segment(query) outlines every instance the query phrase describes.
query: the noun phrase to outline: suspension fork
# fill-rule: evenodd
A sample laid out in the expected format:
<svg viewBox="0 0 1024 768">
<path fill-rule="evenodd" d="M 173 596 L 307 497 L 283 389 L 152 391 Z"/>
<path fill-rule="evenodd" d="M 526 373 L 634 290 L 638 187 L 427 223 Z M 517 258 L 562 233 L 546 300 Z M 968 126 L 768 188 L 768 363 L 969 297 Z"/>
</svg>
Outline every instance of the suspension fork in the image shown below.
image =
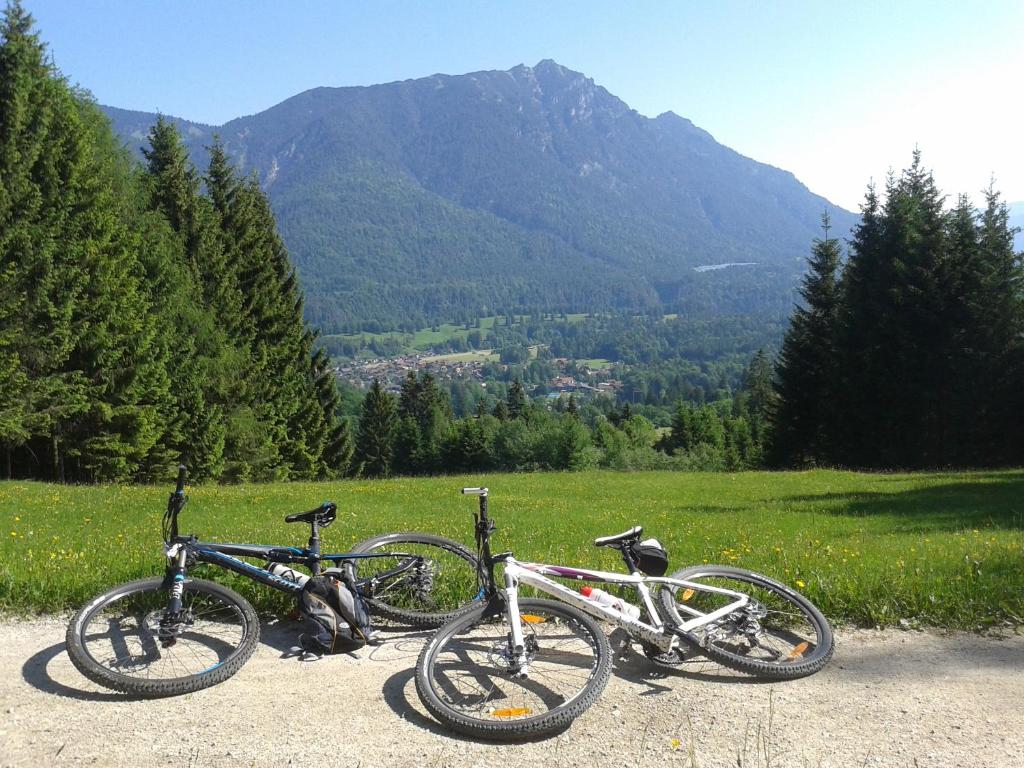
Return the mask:
<svg viewBox="0 0 1024 768">
<path fill-rule="evenodd" d="M 167 553 L 169 562 L 165 579 L 165 583 L 169 582 L 170 597 L 167 610 L 167 617 L 178 617 L 181 611 L 187 560 L 187 548 L 182 544 L 178 543 L 171 546 Z"/>
<path fill-rule="evenodd" d="M 521 616 L 518 601 L 518 578 L 506 567 L 504 574 L 505 586 L 504 590 L 506 610 L 510 631 L 510 667 L 514 677 L 525 678 L 529 676 L 529 665 L 525 639 L 522 629 Z"/>
</svg>

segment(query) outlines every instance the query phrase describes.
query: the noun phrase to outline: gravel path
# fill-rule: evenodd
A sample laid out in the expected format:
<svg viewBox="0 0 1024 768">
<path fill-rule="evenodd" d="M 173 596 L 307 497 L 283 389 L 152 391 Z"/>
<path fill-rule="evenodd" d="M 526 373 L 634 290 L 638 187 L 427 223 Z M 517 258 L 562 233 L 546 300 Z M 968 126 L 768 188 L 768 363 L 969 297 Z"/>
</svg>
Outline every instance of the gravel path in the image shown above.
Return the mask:
<svg viewBox="0 0 1024 768">
<path fill-rule="evenodd" d="M 361 767 L 538 765 L 553 766 L 884 766 L 996 768 L 1024 766 L 1024 635 L 995 639 L 962 634 L 886 631 L 841 631 L 834 660 L 818 675 L 791 683 L 758 683 L 707 662 L 690 662 L 679 672 L 662 673 L 637 652 L 616 659 L 613 677 L 600 701 L 563 734 L 545 741 L 513 746 L 482 743 L 451 736 L 423 712 L 410 676 L 425 635 L 388 629 L 384 645 L 309 664 L 279 657 L 298 633 L 295 623 L 265 625 L 258 653 L 232 680 L 196 694 L 157 701 L 132 700 L 89 683 L 72 667 L 64 650 L 62 621 L 0 622 L 0 766 L 96 765 L 101 766 L 330 766 Z"/>
</svg>

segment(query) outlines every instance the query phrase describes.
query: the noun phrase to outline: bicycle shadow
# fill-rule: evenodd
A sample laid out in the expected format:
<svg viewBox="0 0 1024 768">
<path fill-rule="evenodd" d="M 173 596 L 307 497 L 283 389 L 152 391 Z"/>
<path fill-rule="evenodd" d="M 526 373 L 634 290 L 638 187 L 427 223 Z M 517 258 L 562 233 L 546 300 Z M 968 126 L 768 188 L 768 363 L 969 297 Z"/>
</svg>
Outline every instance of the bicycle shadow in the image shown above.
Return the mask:
<svg viewBox="0 0 1024 768">
<path fill-rule="evenodd" d="M 337 655 L 348 655 L 360 660 L 379 661 L 391 661 L 404 658 L 415 659 L 418 655 L 423 642 L 435 630 L 424 630 L 374 617 L 372 628 L 375 636 L 374 641 L 360 649 Z M 261 622 L 261 643 L 277 651 L 282 659 L 292 658 L 296 656 L 304 626 L 302 620 L 287 618 L 273 618 Z"/>
<path fill-rule="evenodd" d="M 84 686 L 95 686 L 79 674 L 67 656 L 65 642 L 59 642 L 39 651 L 25 661 L 21 669 L 23 679 L 31 686 L 44 693 L 82 701 L 97 702 L 120 702 L 140 700 L 141 697 L 98 687 L 75 687 L 59 679 L 62 675 L 53 675 L 50 670 L 51 665 L 60 657 L 64 657 L 65 665 L 72 674 L 78 675 Z"/>
<path fill-rule="evenodd" d="M 724 667 L 709 659 L 691 651 L 687 651 L 682 662 L 671 668 L 657 665 L 634 646 L 632 638 L 623 630 L 617 628 L 611 632 L 608 638 L 612 649 L 612 671 L 618 678 L 649 688 L 638 695 L 647 696 L 670 692 L 674 690 L 660 682 L 680 680 L 726 684 L 755 685 L 771 684 L 772 680 L 746 675 Z"/>
<path fill-rule="evenodd" d="M 385 680 L 382 690 L 384 701 L 393 712 L 405 721 L 415 725 L 428 732 L 457 741 L 472 743 L 488 743 L 485 739 L 476 738 L 450 730 L 430 717 L 422 713 L 412 705 L 406 692 L 416 673 L 415 667 L 399 671 Z M 571 720 L 562 729 L 540 736 L 527 733 L 518 738 L 512 738 L 502 743 L 513 743 L 527 741 L 534 743 L 555 739 L 564 734 L 572 725 Z"/>
</svg>

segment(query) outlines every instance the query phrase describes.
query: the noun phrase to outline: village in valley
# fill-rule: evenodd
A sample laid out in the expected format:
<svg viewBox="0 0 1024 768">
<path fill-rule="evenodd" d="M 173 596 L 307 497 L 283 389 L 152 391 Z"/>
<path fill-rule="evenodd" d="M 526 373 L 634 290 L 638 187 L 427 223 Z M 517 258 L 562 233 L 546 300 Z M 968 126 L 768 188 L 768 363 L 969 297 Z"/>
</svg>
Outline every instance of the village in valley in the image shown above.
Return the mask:
<svg viewBox="0 0 1024 768">
<path fill-rule="evenodd" d="M 504 372 L 510 367 L 499 362 L 499 355 L 491 350 L 480 350 L 464 353 L 440 355 L 427 353 L 411 353 L 379 358 L 350 360 L 337 365 L 334 369 L 339 380 L 362 389 L 368 388 L 376 378 L 387 391 L 399 393 L 401 383 L 410 372 L 431 374 L 439 381 L 473 381 L 485 388 L 496 372 Z M 556 397 L 562 394 L 614 394 L 623 387 L 621 380 L 610 378 L 611 366 L 607 363 L 594 365 L 565 358 L 550 358 L 554 374 L 544 384 L 549 397 Z"/>
</svg>

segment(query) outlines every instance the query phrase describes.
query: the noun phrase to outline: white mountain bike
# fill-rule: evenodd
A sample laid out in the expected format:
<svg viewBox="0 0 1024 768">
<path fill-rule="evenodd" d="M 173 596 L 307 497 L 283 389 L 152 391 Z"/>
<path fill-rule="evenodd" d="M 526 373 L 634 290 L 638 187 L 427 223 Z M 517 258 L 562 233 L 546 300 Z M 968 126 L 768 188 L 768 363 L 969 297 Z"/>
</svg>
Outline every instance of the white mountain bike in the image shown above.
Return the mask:
<svg viewBox="0 0 1024 768">
<path fill-rule="evenodd" d="M 621 534 L 595 539 L 595 545 L 613 547 L 621 553 L 627 574 L 517 561 L 510 552 L 491 555 L 490 534 L 496 529 L 488 515 L 487 488 L 464 488 L 463 493 L 479 496 L 479 512 L 474 515 L 479 579 L 485 603 L 445 623 L 423 649 L 416 665 L 416 687 L 423 704 L 439 721 L 454 730 L 477 737 L 508 741 L 541 736 L 564 729 L 596 700 L 611 674 L 611 650 L 606 636 L 593 617 L 613 623 L 638 641 L 654 664 L 679 666 L 690 648 L 728 667 L 777 680 L 803 677 L 822 669 L 834 651 L 833 633 L 826 619 L 805 597 L 766 576 L 727 566 L 693 566 L 664 577 L 668 556 L 655 540 L 641 542 L 639 525 Z M 632 587 L 639 594 L 640 607 L 605 596 L 605 605 L 548 577 Z M 556 600 L 519 597 L 522 584 L 552 596 Z M 497 586 L 494 568 L 503 564 L 503 587 Z"/>
</svg>

